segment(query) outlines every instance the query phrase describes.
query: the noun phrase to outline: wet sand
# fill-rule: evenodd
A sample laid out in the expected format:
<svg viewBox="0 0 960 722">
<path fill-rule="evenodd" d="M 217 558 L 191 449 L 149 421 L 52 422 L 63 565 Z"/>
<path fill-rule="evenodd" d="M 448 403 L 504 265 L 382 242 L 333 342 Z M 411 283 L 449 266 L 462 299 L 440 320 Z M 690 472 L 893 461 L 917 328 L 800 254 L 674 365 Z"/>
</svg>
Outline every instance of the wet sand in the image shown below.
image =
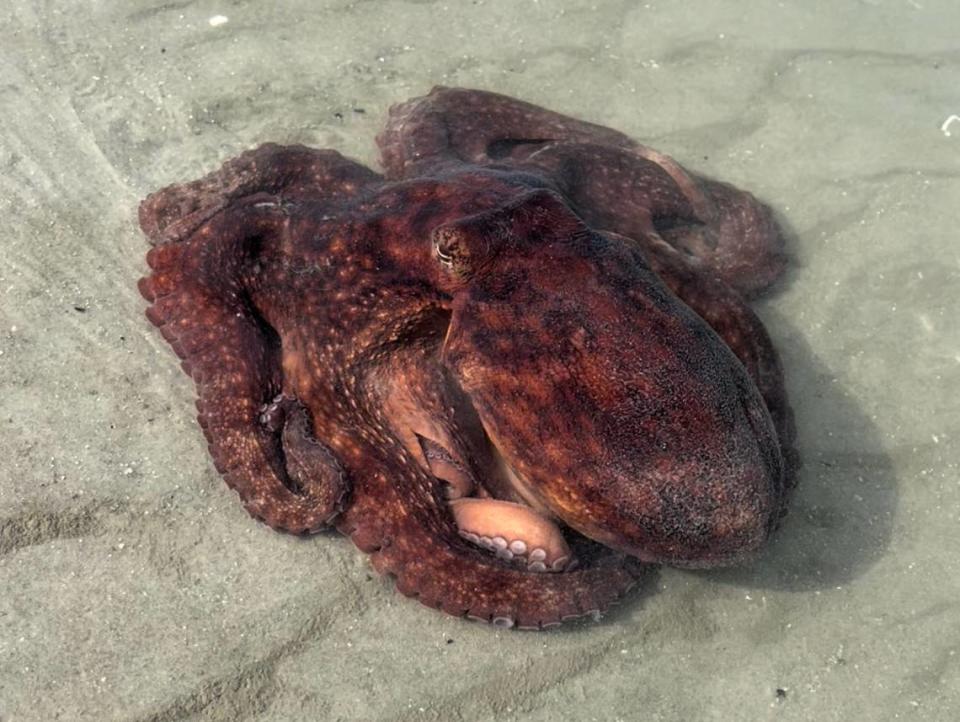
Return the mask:
<svg viewBox="0 0 960 722">
<path fill-rule="evenodd" d="M 0 12 L 0 259 L 0 720 L 693 720 L 950 720 L 960 708 L 960 321 L 960 257 L 957 228 L 960 170 L 960 55 L 956 49 L 959 7 L 948 0 L 636 3 L 476 2 L 285 3 L 121 2 L 36 4 L 12 0 Z M 304 540 L 278 534 L 252 521 L 213 470 L 194 419 L 193 390 L 166 344 L 145 320 L 135 281 L 144 273 L 146 244 L 134 221 L 139 198 L 167 183 L 196 177 L 246 148 L 268 140 L 334 148 L 371 165 L 388 104 L 426 92 L 434 83 L 493 89 L 625 131 L 696 170 L 747 187 L 773 207 L 789 233 L 792 266 L 783 283 L 757 306 L 784 358 L 805 463 L 792 509 L 782 531 L 753 565 L 719 572 L 660 571 L 603 620 L 544 633 L 506 632 L 441 615 L 397 594 L 348 541 L 331 533 Z"/>
</svg>

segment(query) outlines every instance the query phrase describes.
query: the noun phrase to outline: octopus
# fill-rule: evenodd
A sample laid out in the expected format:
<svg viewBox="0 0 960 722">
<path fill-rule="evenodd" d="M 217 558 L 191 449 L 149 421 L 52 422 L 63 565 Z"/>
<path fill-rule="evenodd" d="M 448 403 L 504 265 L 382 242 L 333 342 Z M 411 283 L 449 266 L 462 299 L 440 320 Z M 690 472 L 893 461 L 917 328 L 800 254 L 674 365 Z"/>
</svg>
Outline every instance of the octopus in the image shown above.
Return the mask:
<svg viewBox="0 0 960 722">
<path fill-rule="evenodd" d="M 141 201 L 138 220 L 150 243 L 148 276 L 139 280 L 148 314 L 196 385 L 198 418 L 216 468 L 252 516 L 277 530 L 303 535 L 334 528 L 351 539 L 402 594 L 450 614 L 508 627 L 542 630 L 582 616 L 598 617 L 657 565 L 702 568 L 739 563 L 754 554 L 778 525 L 794 482 L 794 431 L 778 354 L 747 301 L 769 287 L 785 269 L 784 242 L 770 210 L 745 191 L 691 172 L 669 157 L 618 132 L 489 91 L 437 87 L 428 94 L 393 106 L 378 138 L 382 174 L 332 151 L 269 143 L 237 156 L 200 180 L 168 186 Z"/>
</svg>

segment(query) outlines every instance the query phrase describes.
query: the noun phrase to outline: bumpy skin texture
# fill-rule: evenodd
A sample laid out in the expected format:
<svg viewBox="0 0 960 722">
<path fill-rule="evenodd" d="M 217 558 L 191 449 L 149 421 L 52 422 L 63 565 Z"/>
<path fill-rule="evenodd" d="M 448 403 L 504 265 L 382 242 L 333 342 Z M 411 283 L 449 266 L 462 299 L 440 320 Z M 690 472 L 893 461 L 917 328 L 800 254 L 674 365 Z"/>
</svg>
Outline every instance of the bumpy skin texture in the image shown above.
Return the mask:
<svg viewBox="0 0 960 722">
<path fill-rule="evenodd" d="M 153 245 L 147 257 L 152 273 L 140 281 L 148 312 L 197 384 L 199 418 L 215 464 L 251 514 L 278 529 L 305 534 L 332 524 L 371 556 L 375 568 L 396 577 L 398 590 L 449 613 L 520 628 L 541 628 L 604 610 L 642 577 L 649 563 L 710 567 L 739 561 L 758 548 L 781 517 L 795 474 L 794 434 L 779 362 L 766 332 L 742 299 L 767 287 L 784 268 L 781 240 L 769 211 L 746 192 L 691 174 L 671 159 L 620 134 L 493 93 L 437 87 L 429 95 L 395 106 L 380 137 L 384 176 L 328 150 L 267 144 L 229 161 L 210 176 L 153 193 L 140 206 L 140 224 Z M 457 528 L 448 497 L 472 496 L 470 522 L 491 530 L 526 524 L 564 556 L 545 572 Z"/>
</svg>

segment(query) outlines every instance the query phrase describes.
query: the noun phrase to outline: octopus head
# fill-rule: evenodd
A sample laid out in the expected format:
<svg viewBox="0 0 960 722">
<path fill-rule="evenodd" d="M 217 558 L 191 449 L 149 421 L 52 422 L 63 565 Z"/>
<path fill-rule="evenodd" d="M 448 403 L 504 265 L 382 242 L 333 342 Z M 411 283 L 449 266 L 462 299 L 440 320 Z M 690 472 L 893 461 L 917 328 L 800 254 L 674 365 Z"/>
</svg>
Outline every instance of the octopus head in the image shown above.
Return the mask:
<svg viewBox="0 0 960 722">
<path fill-rule="evenodd" d="M 541 189 L 522 192 L 512 203 L 434 228 L 434 251 L 454 307 L 441 354 L 444 364 L 469 397 L 517 492 L 533 507 L 544 510 L 587 537 L 648 562 L 704 567 L 733 563 L 758 548 L 779 517 L 783 494 L 784 464 L 777 436 L 763 399 L 741 363 L 708 324 L 671 293 L 646 263 L 640 244 L 594 232 L 584 224 L 557 193 Z"/>
</svg>

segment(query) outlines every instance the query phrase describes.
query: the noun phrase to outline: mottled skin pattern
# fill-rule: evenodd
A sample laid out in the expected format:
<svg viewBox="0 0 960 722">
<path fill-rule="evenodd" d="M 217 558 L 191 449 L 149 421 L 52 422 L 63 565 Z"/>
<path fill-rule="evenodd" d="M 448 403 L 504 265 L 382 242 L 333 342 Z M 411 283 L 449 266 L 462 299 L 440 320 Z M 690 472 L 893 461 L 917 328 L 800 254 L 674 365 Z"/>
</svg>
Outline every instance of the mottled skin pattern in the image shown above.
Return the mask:
<svg viewBox="0 0 960 722">
<path fill-rule="evenodd" d="M 777 356 L 764 329 L 742 299 L 767 287 L 784 267 L 780 237 L 768 210 L 745 192 L 689 173 L 676 162 L 615 132 L 496 94 L 439 87 L 426 96 L 393 107 L 379 142 L 385 172 L 382 176 L 330 150 L 263 144 L 196 182 L 167 187 L 143 200 L 139 222 L 153 246 L 147 257 L 152 273 L 140 282 L 148 312 L 197 384 L 199 420 L 217 468 L 253 516 L 278 529 L 305 534 L 333 525 L 369 554 L 377 570 L 394 575 L 399 591 L 449 613 L 522 628 L 542 628 L 604 610 L 639 580 L 650 562 L 699 567 L 734 563 L 755 551 L 777 524 L 793 481 L 794 435 Z M 532 572 L 460 537 L 447 496 L 503 499 L 530 505 L 539 531 L 565 537 L 579 564 L 558 572 Z M 488 524 L 497 529 L 496 501 Z"/>
</svg>

